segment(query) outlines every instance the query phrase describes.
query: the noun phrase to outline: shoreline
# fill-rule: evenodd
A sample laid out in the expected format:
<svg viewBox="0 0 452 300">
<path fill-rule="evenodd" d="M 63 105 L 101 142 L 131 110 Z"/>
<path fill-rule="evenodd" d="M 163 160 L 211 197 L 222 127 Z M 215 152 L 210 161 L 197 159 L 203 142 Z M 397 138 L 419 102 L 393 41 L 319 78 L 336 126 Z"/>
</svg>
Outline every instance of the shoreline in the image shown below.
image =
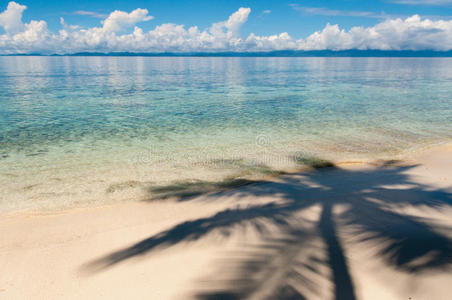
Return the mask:
<svg viewBox="0 0 452 300">
<path fill-rule="evenodd" d="M 225 178 L 226 182 L 230 178 L 233 182 L 236 180 L 244 180 L 244 183 L 222 188 L 215 187 L 215 185 L 224 181 L 216 181 L 206 182 L 214 187 L 186 197 L 200 196 L 204 194 L 215 193 L 229 190 L 239 188 L 244 185 L 274 180 L 281 176 L 293 175 L 302 173 L 315 171 L 322 168 L 335 167 L 339 168 L 343 167 L 358 166 L 362 167 L 371 166 L 378 166 L 382 164 L 386 161 L 396 161 L 400 164 L 407 164 L 412 163 L 427 152 L 450 151 L 452 148 L 452 142 L 447 141 L 426 145 L 421 145 L 407 149 L 394 155 L 392 159 L 375 159 L 353 160 L 348 160 L 336 162 L 331 162 L 320 158 L 320 162 L 326 162 L 327 166 L 312 167 L 305 165 L 296 168 L 284 170 L 271 170 L 271 174 L 266 175 L 257 173 L 250 176 Z M 70 212 L 76 210 L 96 209 L 101 208 L 115 206 L 130 203 L 136 203 L 154 201 L 178 201 L 179 195 L 169 196 L 156 195 L 145 198 L 136 196 L 126 199 L 104 203 L 70 204 L 45 208 L 34 208 L 13 210 L 0 213 L 0 216 L 7 217 L 21 215 L 50 215 Z M 193 180 L 194 183 L 203 181 Z M 169 182 L 170 187 L 174 182 Z M 157 184 L 157 188 L 161 187 Z"/>
<path fill-rule="evenodd" d="M 395 161 L 384 164 L 348 164 L 316 171 L 289 174 L 268 178 L 257 183 L 217 192 L 211 192 L 186 199 L 142 202 L 137 201 L 48 212 L 16 213 L 0 218 L 0 261 L 3 271 L 0 275 L 0 298 L 71 299 L 89 297 L 103 298 L 124 297 L 167 299 L 195 299 L 224 296 L 257 299 L 299 295 L 311 299 L 332 299 L 340 293 L 348 293 L 355 299 L 447 299 L 449 283 L 452 279 L 450 268 L 452 264 L 452 143 L 417 151 L 400 163 Z M 348 282 L 340 282 L 340 278 L 348 278 Z M 300 277 L 292 277 L 295 271 Z"/>
</svg>

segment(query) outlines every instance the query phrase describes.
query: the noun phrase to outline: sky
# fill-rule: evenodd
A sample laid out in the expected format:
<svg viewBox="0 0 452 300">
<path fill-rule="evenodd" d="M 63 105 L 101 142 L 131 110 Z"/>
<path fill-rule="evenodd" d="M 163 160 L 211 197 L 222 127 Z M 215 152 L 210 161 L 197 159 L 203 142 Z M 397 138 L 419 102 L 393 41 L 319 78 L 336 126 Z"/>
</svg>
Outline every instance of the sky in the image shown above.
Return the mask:
<svg viewBox="0 0 452 300">
<path fill-rule="evenodd" d="M 153 1 L 131 0 L 125 1 L 113 0 L 79 1 L 29 0 L 6 1 L 0 0 L 0 54 L 26 53 L 59 54 L 81 52 L 205 52 L 230 51 L 314 50 L 376 49 L 383 50 L 452 50 L 452 0 L 395 0 L 373 1 L 351 0 L 319 0 L 315 1 L 289 0 L 270 1 L 266 0 L 243 1 L 233 0 L 167 0 Z"/>
</svg>

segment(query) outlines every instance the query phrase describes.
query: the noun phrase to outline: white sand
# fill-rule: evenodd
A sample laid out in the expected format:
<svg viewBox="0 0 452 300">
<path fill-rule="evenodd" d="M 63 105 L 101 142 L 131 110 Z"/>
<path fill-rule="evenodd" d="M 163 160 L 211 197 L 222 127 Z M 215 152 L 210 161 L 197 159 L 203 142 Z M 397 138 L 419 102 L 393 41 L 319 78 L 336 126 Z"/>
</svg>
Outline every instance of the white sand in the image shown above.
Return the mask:
<svg viewBox="0 0 452 300">
<path fill-rule="evenodd" d="M 369 165 L 348 165 L 338 168 L 280 177 L 269 182 L 250 185 L 232 191 L 206 195 L 183 201 L 160 201 L 122 204 L 97 208 L 77 209 L 61 212 L 25 213 L 3 216 L 0 221 L 0 299 L 84 299 L 88 298 L 121 299 L 165 299 L 218 298 L 229 295 L 233 298 L 266 299 L 429 299 L 451 299 L 452 287 L 452 146 L 442 146 L 419 153 L 404 162 L 385 166 Z"/>
</svg>

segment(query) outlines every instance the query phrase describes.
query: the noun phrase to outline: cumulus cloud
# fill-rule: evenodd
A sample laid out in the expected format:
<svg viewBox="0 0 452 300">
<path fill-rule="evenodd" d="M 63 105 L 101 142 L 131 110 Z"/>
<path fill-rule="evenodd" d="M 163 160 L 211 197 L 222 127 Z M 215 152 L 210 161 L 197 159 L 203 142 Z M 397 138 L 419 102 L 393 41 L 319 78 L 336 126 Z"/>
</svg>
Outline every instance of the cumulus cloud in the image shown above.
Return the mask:
<svg viewBox="0 0 452 300">
<path fill-rule="evenodd" d="M 102 20 L 103 26 L 103 30 L 109 32 L 113 32 L 118 31 L 127 27 L 135 24 L 139 22 L 148 21 L 154 17 L 148 15 L 148 11 L 149 10 L 145 9 L 138 8 L 130 13 L 125 12 L 117 10 L 113 11 L 103 22 Z"/>
<path fill-rule="evenodd" d="M 247 21 L 249 13 L 251 12 L 251 8 L 240 8 L 239 10 L 233 13 L 225 23 L 225 26 L 229 32 L 233 35 L 238 35 L 240 27 Z"/>
<path fill-rule="evenodd" d="M 22 15 L 23 11 L 27 8 L 25 5 L 21 5 L 15 2 L 9 2 L 9 3 L 5 11 L 0 14 L 0 26 L 4 28 L 7 33 L 16 33 L 22 31 L 24 28 L 22 21 Z"/>
<path fill-rule="evenodd" d="M 81 26 L 75 25 L 68 25 L 65 21 L 63 17 L 60 17 L 60 24 L 64 27 L 62 28 L 73 30 L 79 29 L 80 27 Z"/>
<path fill-rule="evenodd" d="M 183 25 L 170 23 L 158 25 L 153 30 L 145 31 L 138 24 L 152 19 L 147 10 L 139 8 L 131 12 L 115 11 L 103 19 L 98 27 L 84 28 L 67 23 L 61 18 L 62 28 L 56 33 L 48 30 L 46 22 L 33 20 L 24 24 L 21 19 L 22 13 L 26 7 L 11 1 L 5 11 L 0 14 L 0 25 L 6 32 L 0 35 L 0 53 L 4 54 L 37 52 L 46 54 L 50 53 L 101 52 L 178 52 L 253 51 L 289 50 L 334 50 L 357 49 L 404 50 L 452 50 L 452 21 L 440 20 L 433 21 L 416 15 L 408 18 L 387 19 L 371 27 L 354 27 L 349 30 L 342 29 L 337 25 L 327 24 L 324 29 L 316 32 L 304 39 L 294 39 L 286 32 L 268 36 L 259 36 L 252 33 L 245 38 L 240 33 L 240 29 L 247 20 L 251 12 L 251 8 L 240 8 L 226 20 L 212 24 L 209 28 L 201 29 L 196 26 L 187 28 Z"/>
<path fill-rule="evenodd" d="M 419 15 L 415 15 L 405 19 L 398 18 L 394 19 L 386 20 L 372 27 L 354 27 L 347 31 L 341 29 L 336 25 L 332 25 L 328 24 L 322 31 L 316 32 L 307 38 L 302 44 L 302 48 L 309 49 L 330 49 L 335 50 L 354 49 L 405 50 L 448 50 L 452 49 L 452 21 L 432 21 L 428 19 L 422 19 Z"/>
<path fill-rule="evenodd" d="M 249 13 L 251 12 L 250 8 L 239 8 L 239 10 L 235 12 L 231 15 L 227 21 L 222 22 L 214 23 L 210 29 L 211 34 L 217 37 L 239 37 L 240 32 L 239 31 L 240 27 L 247 21 Z"/>
</svg>

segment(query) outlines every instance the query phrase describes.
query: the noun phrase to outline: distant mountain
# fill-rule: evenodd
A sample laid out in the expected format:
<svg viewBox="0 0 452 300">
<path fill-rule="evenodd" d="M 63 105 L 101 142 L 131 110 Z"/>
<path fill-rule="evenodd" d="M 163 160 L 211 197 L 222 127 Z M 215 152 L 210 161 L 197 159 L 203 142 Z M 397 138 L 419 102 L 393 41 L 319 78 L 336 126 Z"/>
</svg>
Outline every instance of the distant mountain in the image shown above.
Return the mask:
<svg viewBox="0 0 452 300">
<path fill-rule="evenodd" d="M 24 54 L 6 55 L 9 56 L 135 56 L 158 57 L 452 57 L 452 50 L 446 51 L 434 51 L 430 50 L 420 51 L 414 51 L 408 50 L 398 51 L 392 50 L 388 51 L 382 50 L 339 50 L 341 51 L 325 50 L 302 51 L 294 50 L 279 50 L 281 51 L 258 52 L 187 52 L 181 53 L 173 52 L 151 53 L 117 52 L 104 53 L 100 52 L 84 52 L 60 55 L 60 54 L 45 55 L 41 54 Z"/>
</svg>

